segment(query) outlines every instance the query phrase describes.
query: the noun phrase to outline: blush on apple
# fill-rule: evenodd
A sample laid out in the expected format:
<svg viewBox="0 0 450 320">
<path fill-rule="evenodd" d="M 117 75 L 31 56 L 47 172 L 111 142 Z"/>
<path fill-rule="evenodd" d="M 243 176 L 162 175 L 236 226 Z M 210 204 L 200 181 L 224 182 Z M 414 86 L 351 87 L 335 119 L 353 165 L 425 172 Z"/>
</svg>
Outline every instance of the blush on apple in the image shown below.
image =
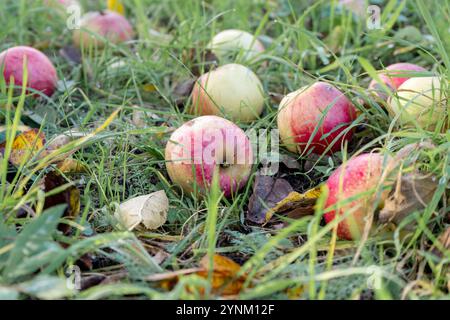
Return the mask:
<svg viewBox="0 0 450 320">
<path fill-rule="evenodd" d="M 308 149 L 317 154 L 322 154 L 330 147 L 329 151 L 333 152 L 339 150 L 343 142 L 351 139 L 353 132 L 351 129 L 345 132 L 356 118 L 356 109 L 349 99 L 341 92 L 336 88 L 329 84 L 324 82 L 318 82 L 308 87 L 304 87 L 287 95 L 280 103 L 277 121 L 280 137 L 287 149 L 293 152 L 302 153 Z"/>
<path fill-rule="evenodd" d="M 379 74 L 380 79 L 391 91 L 395 92 L 405 81 L 414 76 L 414 72 L 424 72 L 427 70 L 417 65 L 409 63 L 396 63 L 389 66 Z M 386 93 L 378 82 L 374 78 L 370 83 L 368 89 L 381 99 L 386 101 L 388 97 Z"/>
<path fill-rule="evenodd" d="M 235 121 L 248 122 L 257 119 L 263 110 L 264 104 L 264 99 L 262 85 L 257 76 L 248 68 L 239 64 L 227 64 L 202 75 L 195 84 L 192 93 L 192 104 L 188 112 L 195 115 L 217 115 L 229 118 Z"/>
<path fill-rule="evenodd" d="M 55 91 L 58 79 L 56 70 L 52 63 L 45 54 L 34 48 L 25 46 L 18 46 L 6 50 L 0 53 L 0 71 L 3 66 L 3 74 L 5 81 L 9 84 L 11 79 L 16 86 L 21 87 L 23 84 L 23 75 L 24 59 L 26 61 L 28 76 L 27 88 L 30 88 L 39 91 L 48 96 L 51 96 Z"/>
<path fill-rule="evenodd" d="M 74 45 L 86 48 L 92 46 L 99 48 L 103 48 L 106 41 L 116 44 L 132 40 L 134 36 L 134 32 L 132 26 L 124 16 L 112 11 L 106 10 L 107 11 L 93 12 L 89 12 L 82 17 L 80 24 L 80 29 L 75 30 L 73 36 Z"/>
<path fill-rule="evenodd" d="M 325 207 L 328 208 L 334 206 L 339 203 L 342 203 L 338 211 L 336 207 L 335 209 L 324 214 L 325 222 L 329 223 L 338 216 L 347 215 L 338 225 L 337 234 L 340 238 L 350 240 L 359 239 L 363 232 L 366 222 L 366 218 L 373 206 L 376 199 L 383 170 L 383 164 L 384 156 L 378 153 L 363 154 L 351 159 L 334 171 L 326 182 L 329 192 Z M 383 202 L 388 196 L 388 190 L 381 190 L 382 193 L 380 198 Z M 343 203 L 350 198 L 355 198 L 352 202 Z"/>
<path fill-rule="evenodd" d="M 228 60 L 242 52 L 244 60 L 250 60 L 265 50 L 264 45 L 253 35 L 245 31 L 234 29 L 229 29 L 221 32 L 216 35 L 207 46 L 219 59 L 220 60 Z"/>
<path fill-rule="evenodd" d="M 246 182 L 251 172 L 253 159 L 253 155 L 250 141 L 243 130 L 230 121 L 216 116 L 203 116 L 194 119 L 184 124 L 173 133 L 166 146 L 165 155 L 167 170 L 172 181 L 188 193 L 200 191 L 196 194 L 204 194 L 209 189 L 216 168 L 218 168 L 219 176 L 219 185 L 225 196 L 229 196 L 240 189 Z"/>
<path fill-rule="evenodd" d="M 398 89 L 396 95 L 389 98 L 388 103 L 388 108 L 391 114 L 398 116 L 402 124 L 411 124 L 415 122 L 421 127 L 428 130 L 434 130 L 439 121 L 443 121 L 443 128 L 446 128 L 445 122 L 448 118 L 450 114 L 450 109 L 448 101 L 448 85 L 446 81 L 442 81 L 439 77 L 417 77 L 406 80 Z"/>
</svg>

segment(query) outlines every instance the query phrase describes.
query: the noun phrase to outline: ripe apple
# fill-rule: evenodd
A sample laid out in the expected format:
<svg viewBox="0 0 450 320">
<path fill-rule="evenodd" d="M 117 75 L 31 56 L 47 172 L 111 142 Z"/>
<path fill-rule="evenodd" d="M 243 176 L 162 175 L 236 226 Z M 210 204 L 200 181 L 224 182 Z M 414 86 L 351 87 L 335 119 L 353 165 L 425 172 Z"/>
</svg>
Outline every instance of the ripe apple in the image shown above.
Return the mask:
<svg viewBox="0 0 450 320">
<path fill-rule="evenodd" d="M 389 66 L 379 74 L 381 81 L 391 90 L 395 92 L 404 82 L 413 76 L 413 72 L 423 72 L 427 70 L 415 64 L 407 63 L 396 63 Z M 386 101 L 388 97 L 383 89 L 377 81 L 374 78 L 369 85 L 369 91 L 373 92 L 377 96 Z M 411 72 L 411 76 L 407 75 L 408 72 Z"/>
<path fill-rule="evenodd" d="M 398 116 L 402 123 L 410 123 L 416 121 L 423 129 L 434 130 L 438 122 L 445 119 L 449 114 L 450 108 L 448 104 L 448 86 L 446 81 L 441 81 L 440 77 L 418 77 L 412 78 L 404 82 L 398 89 L 396 96 L 390 97 L 388 104 L 389 110 L 393 115 Z"/>
<path fill-rule="evenodd" d="M 76 46 L 85 47 L 94 46 L 98 48 L 103 48 L 105 45 L 105 40 L 115 44 L 132 40 L 134 36 L 134 32 L 131 25 L 124 16 L 112 11 L 106 10 L 107 11 L 89 12 L 83 16 L 80 23 L 80 29 L 75 30 L 73 36 L 73 40 Z"/>
<path fill-rule="evenodd" d="M 216 116 L 202 116 L 189 121 L 173 132 L 166 146 L 165 155 L 167 170 L 172 181 L 188 193 L 195 192 L 195 185 L 202 194 L 209 189 L 215 170 L 218 166 L 220 188 L 227 197 L 237 191 L 245 184 L 251 172 L 253 156 L 250 141 L 242 129 L 230 121 Z"/>
<path fill-rule="evenodd" d="M 366 223 L 365 219 L 372 207 L 377 196 L 377 188 L 379 184 L 383 169 L 383 155 L 376 153 L 363 154 L 351 159 L 346 163 L 342 165 L 333 172 L 326 182 L 329 192 L 325 206 L 327 208 L 335 205 L 341 201 L 339 211 L 335 210 L 325 213 L 324 217 L 327 224 L 335 218 L 336 214 L 340 215 L 347 214 L 346 218 L 338 224 L 337 233 L 339 238 L 350 240 L 360 238 L 363 232 Z M 381 196 L 381 201 L 384 201 L 388 195 L 388 190 L 383 190 Z M 350 198 L 355 198 L 355 200 L 344 204 L 343 202 Z M 347 213 L 351 210 L 351 214 Z"/>
<path fill-rule="evenodd" d="M 227 64 L 202 75 L 195 84 L 192 93 L 192 104 L 188 112 L 195 115 L 219 115 L 237 121 L 248 122 L 257 119 L 263 110 L 264 104 L 264 99 L 262 85 L 257 76 L 248 68 L 239 64 Z"/>
<path fill-rule="evenodd" d="M 17 46 L 6 50 L 0 53 L 0 71 L 3 66 L 3 74 L 5 81 L 9 84 L 12 77 L 15 85 L 21 87 L 23 84 L 23 72 L 24 60 L 26 59 L 28 74 L 28 78 L 27 87 L 43 93 L 48 96 L 51 96 L 55 91 L 58 79 L 55 67 L 45 54 L 38 50 L 31 47 L 23 46 Z"/>
<path fill-rule="evenodd" d="M 250 60 L 265 50 L 264 45 L 253 35 L 245 31 L 234 29 L 230 29 L 220 32 L 214 36 L 210 43 L 206 46 L 221 60 L 226 60 L 243 51 L 243 58 L 246 60 Z"/>
<path fill-rule="evenodd" d="M 351 130 L 344 134 L 340 135 L 356 118 L 356 109 L 349 99 L 341 92 L 336 88 L 329 84 L 324 82 L 318 82 L 308 87 L 304 87 L 287 95 L 280 103 L 277 122 L 281 140 L 290 151 L 301 153 L 308 149 L 317 154 L 323 153 L 332 143 L 334 139 L 337 139 L 330 148 L 331 152 L 339 150 L 343 141 L 351 139 L 353 131 Z M 311 139 L 310 146 L 307 145 Z"/>
</svg>

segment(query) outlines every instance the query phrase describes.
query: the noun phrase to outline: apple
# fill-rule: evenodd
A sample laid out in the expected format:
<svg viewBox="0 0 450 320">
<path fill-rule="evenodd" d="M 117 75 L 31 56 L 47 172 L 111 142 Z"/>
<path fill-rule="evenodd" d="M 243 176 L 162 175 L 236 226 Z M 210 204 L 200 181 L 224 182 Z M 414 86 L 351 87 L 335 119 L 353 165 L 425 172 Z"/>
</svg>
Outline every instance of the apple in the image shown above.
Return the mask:
<svg viewBox="0 0 450 320">
<path fill-rule="evenodd" d="M 264 100 L 262 84 L 258 77 L 248 68 L 239 64 L 227 64 L 200 76 L 193 88 L 192 95 L 192 104 L 188 112 L 195 115 L 217 115 L 229 118 L 235 121 L 248 122 L 257 119 L 263 110 L 264 104 Z"/>
<path fill-rule="evenodd" d="M 329 192 L 326 200 L 325 209 L 334 206 L 338 203 L 342 203 L 338 211 L 337 209 L 324 214 L 326 223 L 330 223 L 338 215 L 348 214 L 338 225 L 337 232 L 338 237 L 342 239 L 353 240 L 359 239 L 363 232 L 366 222 L 366 217 L 372 208 L 376 198 L 380 180 L 383 170 L 383 163 L 384 155 L 377 153 L 366 153 L 353 158 L 338 168 L 331 174 L 326 183 Z M 382 203 L 387 198 L 389 191 L 383 189 L 380 199 Z M 351 197 L 356 200 L 344 204 L 343 202 Z"/>
<path fill-rule="evenodd" d="M 450 108 L 448 104 L 448 86 L 446 81 L 441 81 L 440 77 L 419 77 L 408 79 L 398 88 L 396 96 L 389 97 L 388 106 L 390 113 L 395 116 L 399 116 L 400 122 L 404 124 L 416 121 L 423 129 L 434 130 L 438 122 L 445 119 L 449 114 Z"/>
<path fill-rule="evenodd" d="M 207 46 L 220 60 L 230 58 L 243 51 L 243 58 L 246 60 L 250 60 L 265 50 L 264 45 L 253 35 L 245 31 L 234 29 L 229 29 L 221 32 L 214 36 L 210 43 Z"/>
<path fill-rule="evenodd" d="M 31 47 L 23 46 L 17 46 L 6 50 L 0 53 L 0 71 L 3 67 L 3 75 L 5 80 L 9 85 L 11 78 L 15 85 L 21 87 L 23 84 L 23 72 L 24 60 L 26 59 L 28 74 L 28 78 L 27 87 L 39 91 L 48 96 L 50 96 L 55 92 L 58 79 L 55 67 L 46 55 L 40 51 Z"/>
<path fill-rule="evenodd" d="M 380 80 L 391 90 L 395 92 L 404 82 L 413 76 L 413 72 L 423 72 L 428 71 L 420 66 L 414 64 L 408 63 L 396 63 L 389 66 L 379 74 Z M 370 83 L 368 89 L 381 99 L 386 101 L 388 97 L 386 93 L 378 82 L 374 78 Z M 411 71 L 411 76 L 407 74 Z"/>
<path fill-rule="evenodd" d="M 339 150 L 343 141 L 352 139 L 353 129 L 341 135 L 350 125 L 356 118 L 356 110 L 354 106 L 348 98 L 343 93 L 333 86 L 324 82 L 317 82 L 308 87 L 304 87 L 285 96 L 280 103 L 277 121 L 278 128 L 281 140 L 288 150 L 295 152 L 302 153 L 308 149 L 317 154 L 323 154 L 329 146 L 331 152 Z M 337 137 L 337 141 L 333 142 Z M 309 140 L 311 142 L 308 147 Z"/>
<path fill-rule="evenodd" d="M 194 193 L 196 188 L 202 195 L 209 189 L 216 168 L 218 168 L 219 178 L 219 185 L 225 196 L 229 196 L 244 186 L 251 172 L 253 159 L 253 155 L 250 141 L 242 129 L 230 121 L 217 116 L 202 116 L 187 122 L 173 132 L 166 146 L 165 153 L 166 165 L 169 176 L 174 183 L 178 185 L 187 193 Z"/>
<path fill-rule="evenodd" d="M 131 25 L 124 16 L 112 11 L 106 10 L 107 11 L 89 12 L 83 16 L 80 22 L 80 29 L 75 30 L 73 36 L 74 44 L 79 47 L 85 47 L 94 46 L 98 48 L 103 48 L 106 41 L 116 44 L 132 40 L 134 36 L 134 32 Z"/>
</svg>

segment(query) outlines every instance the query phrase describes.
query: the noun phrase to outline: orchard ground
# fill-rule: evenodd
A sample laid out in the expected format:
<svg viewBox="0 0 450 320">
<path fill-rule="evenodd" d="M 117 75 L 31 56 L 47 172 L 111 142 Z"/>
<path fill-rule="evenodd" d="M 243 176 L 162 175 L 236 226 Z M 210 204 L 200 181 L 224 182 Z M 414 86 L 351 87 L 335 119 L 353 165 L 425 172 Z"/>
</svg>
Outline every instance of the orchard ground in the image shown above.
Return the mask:
<svg viewBox="0 0 450 320">
<path fill-rule="evenodd" d="M 7 133 L 27 126 L 41 130 L 48 139 L 70 130 L 87 139 L 80 145 L 69 144 L 65 151 L 84 166 L 82 172 L 64 176 L 80 191 L 80 210 L 76 217 L 62 219 L 71 227 L 69 233 L 39 224 L 47 234 L 43 237 L 32 237 L 35 230 L 25 228 L 41 214 L 46 195 L 35 185 L 53 168 L 42 159 L 35 158 L 17 168 L 0 157 L 0 298 L 114 298 L 197 299 L 201 298 L 270 299 L 450 299 L 450 253 L 441 236 L 449 226 L 450 132 L 443 130 L 425 130 L 417 126 L 404 126 L 387 112 L 382 102 L 369 96 L 367 89 L 376 71 L 393 63 L 406 62 L 416 64 L 448 81 L 450 62 L 450 5 L 448 1 L 400 0 L 370 1 L 380 9 L 380 17 L 361 10 L 346 10 L 335 1 L 271 1 L 249 0 L 169 1 L 137 0 L 123 1 L 126 16 L 137 33 L 133 40 L 124 44 L 107 44 L 101 51 L 85 47 L 80 56 L 73 46 L 73 18 L 42 5 L 41 1 L 3 0 L 0 4 L 0 52 L 14 46 L 27 45 L 43 51 L 55 65 L 59 79 L 57 92 L 49 98 L 31 99 L 16 89 L 14 96 L 0 79 L 0 142 L 11 139 Z M 227 29 L 241 29 L 256 35 L 267 49 L 246 62 L 242 53 L 226 63 L 242 63 L 253 71 L 261 81 L 264 92 L 264 110 L 256 121 L 235 122 L 242 130 L 267 139 L 268 152 L 277 136 L 277 115 L 279 103 L 286 94 L 319 81 L 328 82 L 343 92 L 357 108 L 357 118 L 351 125 L 356 130 L 351 140 L 332 154 L 290 153 L 282 144 L 270 158 L 282 160 L 271 173 L 287 180 L 299 194 L 322 184 L 338 166 L 356 154 L 375 150 L 393 155 L 407 145 L 422 143 L 433 148 L 415 148 L 407 156 L 404 171 L 423 170 L 437 177 L 438 184 L 431 201 L 397 226 L 378 225 L 365 241 L 346 241 L 337 239 L 332 227 L 326 227 L 323 218 L 324 197 L 319 197 L 314 214 L 298 218 L 277 214 L 265 225 L 251 223 L 246 217 L 257 174 L 266 164 L 258 153 L 249 180 L 241 190 L 225 199 L 215 187 L 203 198 L 183 193 L 168 177 L 164 154 L 165 145 L 173 131 L 195 117 L 186 110 L 191 101 L 189 88 L 197 77 L 216 66 L 206 47 L 215 34 Z M 141 227 L 128 232 L 119 227 L 114 216 L 117 205 L 131 198 L 164 189 L 169 199 L 168 221 L 161 227 L 151 231 Z M 205 263 L 202 259 L 215 253 L 241 264 L 240 273 L 228 282 L 240 285 L 230 296 L 213 283 L 221 277 L 212 271 L 206 276 L 194 270 Z M 80 1 L 84 12 L 105 9 L 106 1 Z M 27 243 L 33 243 L 34 256 L 27 256 Z M 440 119 L 448 127 L 448 114 Z"/>
</svg>

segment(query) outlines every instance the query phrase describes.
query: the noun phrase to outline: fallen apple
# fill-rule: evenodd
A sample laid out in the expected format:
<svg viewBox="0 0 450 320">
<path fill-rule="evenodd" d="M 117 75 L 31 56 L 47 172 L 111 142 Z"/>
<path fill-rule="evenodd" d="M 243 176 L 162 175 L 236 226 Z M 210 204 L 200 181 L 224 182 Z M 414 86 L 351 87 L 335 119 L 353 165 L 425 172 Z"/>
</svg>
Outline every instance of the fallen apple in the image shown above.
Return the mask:
<svg viewBox="0 0 450 320">
<path fill-rule="evenodd" d="M 79 47 L 87 48 L 91 46 L 102 48 L 105 46 L 105 42 L 109 42 L 116 44 L 132 40 L 134 36 L 134 32 L 131 25 L 124 16 L 112 11 L 106 10 L 107 11 L 90 12 L 84 15 L 80 22 L 80 29 L 76 29 L 74 32 L 73 37 L 74 44 Z"/>
<path fill-rule="evenodd" d="M 215 35 L 207 47 L 210 50 L 221 60 L 229 60 L 242 52 L 244 60 L 250 60 L 265 50 L 264 45 L 253 35 L 245 31 L 234 29 L 228 29 L 230 30 L 225 30 Z"/>
<path fill-rule="evenodd" d="M 225 196 L 229 196 L 240 189 L 246 182 L 251 172 L 253 156 L 250 141 L 242 129 L 230 121 L 216 116 L 202 116 L 189 121 L 173 132 L 166 146 L 165 155 L 167 170 L 171 180 L 182 188 L 185 192 L 198 194 L 197 189 L 202 194 L 209 189 L 215 170 L 218 170 L 219 185 Z"/>
<path fill-rule="evenodd" d="M 366 218 L 372 208 L 376 199 L 383 170 L 383 164 L 384 156 L 378 153 L 363 154 L 351 159 L 333 172 L 328 179 L 326 183 L 329 192 L 326 200 L 325 209 L 340 203 L 339 209 L 335 208 L 324 215 L 326 223 L 329 223 L 335 219 L 336 215 L 341 216 L 345 214 L 347 215 L 338 225 L 337 230 L 337 234 L 339 238 L 350 240 L 359 239 L 363 233 L 366 222 Z M 388 190 L 382 190 L 380 201 L 384 201 L 388 195 Z M 350 198 L 354 198 L 354 200 L 346 203 L 343 203 Z"/>
<path fill-rule="evenodd" d="M 317 154 L 323 154 L 328 148 L 331 152 L 339 150 L 343 141 L 352 139 L 353 129 L 348 130 L 351 123 L 356 117 L 356 109 L 349 99 L 341 92 L 336 88 L 329 84 L 324 82 L 317 82 L 309 87 L 304 87 L 285 96 L 280 103 L 277 121 L 279 131 L 281 139 L 289 151 L 301 153 L 308 149 Z"/>
<path fill-rule="evenodd" d="M 192 93 L 192 104 L 188 112 L 195 115 L 217 115 L 237 121 L 248 122 L 257 119 L 263 110 L 264 104 L 263 88 L 259 78 L 248 68 L 239 64 L 227 64 L 202 75 L 195 84 Z"/>
<path fill-rule="evenodd" d="M 438 77 L 420 77 L 412 78 L 404 82 L 398 89 L 396 95 L 389 98 L 388 103 L 388 107 L 391 114 L 398 116 L 402 124 L 406 124 L 416 122 L 423 128 L 429 130 L 434 130 L 439 121 L 444 121 L 448 118 L 450 110 L 447 93 L 448 91 L 448 83 L 442 80 Z"/>
<path fill-rule="evenodd" d="M 6 50 L 0 53 L 0 71 L 3 67 L 3 74 L 5 81 L 9 84 L 11 80 L 16 86 L 21 87 L 23 84 L 23 74 L 24 62 L 26 62 L 28 78 L 26 87 L 38 91 L 50 97 L 55 91 L 58 79 L 55 67 L 46 55 L 40 51 L 31 47 L 23 46 L 18 46 Z"/>
<path fill-rule="evenodd" d="M 414 72 L 424 72 L 427 70 L 417 65 L 409 63 L 396 63 L 389 66 L 384 70 L 379 73 L 379 78 L 390 90 L 394 92 L 407 80 L 413 76 Z M 383 100 L 386 101 L 388 97 L 387 93 L 377 81 L 374 78 L 370 83 L 368 89 Z M 410 72 L 410 74 L 407 73 Z"/>
</svg>

